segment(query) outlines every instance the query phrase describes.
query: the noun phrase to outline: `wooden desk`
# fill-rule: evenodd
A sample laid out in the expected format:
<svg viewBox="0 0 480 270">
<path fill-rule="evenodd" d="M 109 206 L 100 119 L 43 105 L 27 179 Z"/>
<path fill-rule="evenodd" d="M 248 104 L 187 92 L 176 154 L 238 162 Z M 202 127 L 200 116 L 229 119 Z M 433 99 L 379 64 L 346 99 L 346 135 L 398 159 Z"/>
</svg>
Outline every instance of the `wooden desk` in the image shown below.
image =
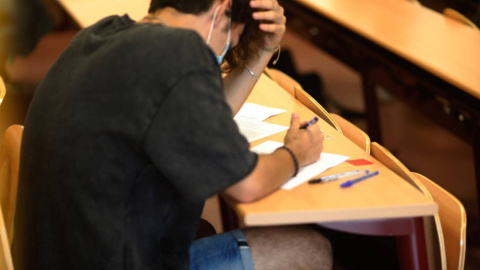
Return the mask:
<svg viewBox="0 0 480 270">
<path fill-rule="evenodd" d="M 93 24 L 104 17 L 111 15 L 122 15 L 126 13 L 134 20 L 139 20 L 148 13 L 148 8 L 151 0 L 111 0 L 107 1 L 103 0 L 57 0 L 69 14 L 73 18 L 80 28 L 84 28 Z"/>
<path fill-rule="evenodd" d="M 362 76 L 368 124 L 368 132 L 372 141 L 381 142 L 381 137 L 375 86 L 381 86 L 414 109 L 471 144 L 473 148 L 477 188 L 477 197 L 480 197 L 480 32 L 448 18 L 423 6 L 413 5 L 407 1 L 391 0 L 364 0 L 360 1 L 348 0 L 279 0 L 285 9 L 287 20 L 287 27 L 320 48 L 359 72 Z M 478 203 L 480 210 L 480 199 Z"/>
<path fill-rule="evenodd" d="M 335 153 L 349 156 L 353 159 L 363 158 L 375 163 L 361 168 L 380 171 L 379 175 L 350 188 L 343 189 L 339 187 L 340 182 L 312 185 L 305 183 L 291 190 L 279 190 L 257 202 L 246 204 L 229 203 L 236 213 L 242 226 L 264 226 L 271 225 L 321 223 L 327 227 L 349 232 L 371 235 L 380 235 L 399 236 L 400 241 L 407 250 L 403 255 L 402 265 L 403 269 L 426 269 L 425 246 L 423 233 L 422 216 L 431 216 L 439 210 L 436 204 L 428 199 L 420 192 L 369 155 L 321 119 L 319 123 L 322 130 L 335 139 L 325 141 L 324 152 Z M 263 75 L 247 101 L 273 107 L 287 109 L 288 112 L 269 118 L 266 122 L 285 125 L 289 124 L 291 112 L 297 111 L 303 120 L 311 118 L 314 114 L 271 80 Z M 329 170 L 322 175 L 341 172 L 359 168 L 345 162 Z M 255 146 L 267 140 L 284 141 L 285 131 L 251 143 Z"/>
<path fill-rule="evenodd" d="M 364 158 L 375 164 L 361 167 L 372 171 L 379 170 L 379 175 L 351 188 L 341 189 L 338 182 L 313 185 L 303 184 L 292 190 L 280 190 L 255 203 L 235 205 L 235 209 L 243 224 L 249 226 L 340 221 L 424 216 L 433 215 L 437 210 L 436 204 L 430 201 L 420 192 L 384 166 L 322 120 L 320 124 L 323 131 L 334 138 L 333 140 L 325 140 L 324 152 L 346 155 L 353 159 Z M 299 112 L 303 120 L 310 119 L 314 114 L 268 78 L 262 77 L 248 99 L 248 102 L 289 110 L 288 112 L 269 118 L 267 122 L 289 126 L 290 116 L 293 111 Z M 345 162 L 329 170 L 326 174 L 352 170 L 359 168 Z M 283 141 L 286 131 L 253 142 L 252 147 L 268 140 Z"/>
</svg>

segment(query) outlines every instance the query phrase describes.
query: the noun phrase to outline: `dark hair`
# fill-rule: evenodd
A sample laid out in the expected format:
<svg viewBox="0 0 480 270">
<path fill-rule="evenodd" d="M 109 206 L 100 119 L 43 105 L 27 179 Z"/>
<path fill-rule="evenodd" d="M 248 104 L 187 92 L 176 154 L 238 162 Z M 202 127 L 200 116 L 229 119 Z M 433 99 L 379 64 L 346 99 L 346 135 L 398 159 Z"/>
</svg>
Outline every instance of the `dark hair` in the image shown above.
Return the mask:
<svg viewBox="0 0 480 270">
<path fill-rule="evenodd" d="M 244 67 L 247 61 L 258 58 L 260 50 L 264 48 L 264 42 L 266 33 L 259 29 L 259 21 L 252 18 L 253 9 L 249 5 L 250 0 L 233 0 L 232 11 L 232 23 L 245 24 L 245 28 L 241 36 L 237 45 L 232 49 L 228 51 L 225 57 L 225 61 L 222 65 L 222 71 L 227 72 L 238 67 Z"/>
<path fill-rule="evenodd" d="M 253 9 L 249 5 L 250 0 L 232 0 L 231 16 L 232 24 L 245 24 L 245 28 L 239 40 L 238 44 L 227 52 L 224 63 L 222 65 L 222 72 L 228 72 L 238 67 L 244 67 L 247 61 L 258 58 L 258 53 L 264 46 L 264 41 L 266 33 L 259 29 L 259 22 L 252 18 Z M 208 10 L 213 4 L 215 0 L 152 0 L 150 5 L 149 12 L 152 13 L 159 9 L 170 7 L 182 12 L 192 14 L 199 14 Z"/>
<path fill-rule="evenodd" d="M 159 9 L 167 7 L 171 7 L 175 9 L 184 13 L 195 14 L 199 14 L 208 10 L 213 4 L 214 0 L 152 0 L 148 12 L 152 13 Z"/>
</svg>

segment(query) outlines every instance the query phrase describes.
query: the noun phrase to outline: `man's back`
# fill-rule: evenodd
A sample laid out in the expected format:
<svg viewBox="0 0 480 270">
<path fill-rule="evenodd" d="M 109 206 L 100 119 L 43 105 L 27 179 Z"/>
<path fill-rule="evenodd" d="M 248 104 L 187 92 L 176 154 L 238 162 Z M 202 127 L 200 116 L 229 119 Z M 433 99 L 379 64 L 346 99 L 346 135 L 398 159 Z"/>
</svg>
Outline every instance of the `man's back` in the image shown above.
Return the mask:
<svg viewBox="0 0 480 270">
<path fill-rule="evenodd" d="M 187 249 L 192 240 L 205 198 L 216 193 L 245 176 L 254 167 L 256 156 L 248 152 L 248 143 L 239 135 L 223 95 L 220 74 L 213 57 L 200 37 L 192 31 L 178 30 L 158 25 L 136 24 L 126 17 L 111 17 L 80 33 L 59 59 L 40 86 L 32 102 L 24 131 L 15 242 L 16 263 L 17 269 L 83 269 L 87 268 L 118 269 L 182 268 L 188 265 Z"/>
</svg>

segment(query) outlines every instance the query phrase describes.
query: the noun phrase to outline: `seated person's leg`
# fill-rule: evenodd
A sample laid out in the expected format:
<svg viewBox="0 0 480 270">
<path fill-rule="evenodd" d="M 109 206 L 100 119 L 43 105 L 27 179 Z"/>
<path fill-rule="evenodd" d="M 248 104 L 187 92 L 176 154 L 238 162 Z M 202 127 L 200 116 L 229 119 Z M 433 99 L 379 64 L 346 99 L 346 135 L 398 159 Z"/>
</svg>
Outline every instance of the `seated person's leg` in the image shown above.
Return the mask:
<svg viewBox="0 0 480 270">
<path fill-rule="evenodd" d="M 218 269 L 241 270 L 252 270 L 254 269 L 251 255 L 248 249 L 244 234 L 239 230 L 235 230 L 209 237 L 205 237 L 194 241 L 189 250 L 190 256 L 190 270 L 214 270 Z"/>
<path fill-rule="evenodd" d="M 282 226 L 270 227 L 248 228 L 244 230 L 252 255 L 255 266 L 255 269 L 267 270 L 274 269 L 314 269 L 318 270 L 325 269 L 332 269 L 333 265 L 333 257 L 330 242 L 314 226 L 306 225 L 298 225 L 296 226 Z"/>
<path fill-rule="evenodd" d="M 313 227 L 309 226 L 279 226 L 275 227 L 247 228 L 243 231 L 237 230 L 200 239 L 194 242 L 190 249 L 190 256 L 191 264 L 190 269 L 200 270 L 205 269 L 243 269 L 247 270 L 251 269 L 264 270 L 273 269 L 277 270 L 286 269 L 332 269 L 332 256 L 330 242 Z"/>
</svg>

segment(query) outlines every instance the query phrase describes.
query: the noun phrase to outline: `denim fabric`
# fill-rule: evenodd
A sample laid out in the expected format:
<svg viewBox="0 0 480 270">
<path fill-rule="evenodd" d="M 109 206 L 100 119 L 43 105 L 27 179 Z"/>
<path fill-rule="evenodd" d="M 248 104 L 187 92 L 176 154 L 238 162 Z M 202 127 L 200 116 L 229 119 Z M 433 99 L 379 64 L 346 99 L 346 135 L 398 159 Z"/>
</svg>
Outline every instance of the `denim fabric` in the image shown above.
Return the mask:
<svg viewBox="0 0 480 270">
<path fill-rule="evenodd" d="M 234 230 L 225 233 L 203 238 L 195 241 L 191 246 L 189 251 L 190 257 L 190 270 L 214 270 L 218 269 L 241 270 L 253 270 L 254 266 L 249 247 L 246 245 L 239 245 L 239 243 L 246 243 L 245 237 L 240 230 Z"/>
</svg>

